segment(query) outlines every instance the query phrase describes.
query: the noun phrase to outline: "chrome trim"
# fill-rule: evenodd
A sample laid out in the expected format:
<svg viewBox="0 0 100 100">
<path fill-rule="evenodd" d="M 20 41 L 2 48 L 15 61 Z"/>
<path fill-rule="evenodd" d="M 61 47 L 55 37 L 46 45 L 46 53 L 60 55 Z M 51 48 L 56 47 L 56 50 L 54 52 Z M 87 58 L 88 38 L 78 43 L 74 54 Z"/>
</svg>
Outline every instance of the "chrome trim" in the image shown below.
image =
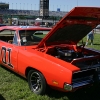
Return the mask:
<svg viewBox="0 0 100 100">
<path fill-rule="evenodd" d="M 86 71 L 90 70 L 94 70 L 92 69 L 96 70 L 96 67 L 91 67 L 93 68 L 83 69 L 85 70 L 80 70 L 76 72 L 73 73 L 73 74 Z M 100 66 L 98 67 L 99 69 L 100 67 Z"/>
<path fill-rule="evenodd" d="M 90 76 L 79 78 L 73 79 L 72 86 L 73 84 L 73 88 L 74 88 L 86 85 L 90 84 L 94 82 L 93 77 L 93 75 L 90 75 Z"/>
<path fill-rule="evenodd" d="M 78 88 L 84 86 L 93 84 L 95 82 L 91 79 L 87 79 L 89 80 L 86 80 L 75 82 L 71 85 L 69 84 L 66 85 L 71 87 L 72 85 L 72 90 L 75 90 L 73 89 Z M 68 91 L 71 91 L 71 89 L 69 90 L 68 88 Z M 67 89 L 66 87 L 66 89 L 64 88 L 66 91 Z"/>
<path fill-rule="evenodd" d="M 95 81 L 91 80 L 85 80 L 87 81 L 83 81 L 75 83 L 72 85 L 73 89 L 76 88 L 87 85 L 91 84 Z"/>
<path fill-rule="evenodd" d="M 73 73 L 73 76 L 74 74 L 78 75 L 78 73 L 80 73 L 83 72 L 83 76 L 82 77 L 78 76 L 72 79 L 72 86 L 74 90 L 76 88 L 84 86 L 94 84 L 95 81 L 95 79 L 94 79 L 94 73 L 93 74 L 90 73 L 88 76 L 85 76 L 84 74 L 85 74 L 84 72 L 91 71 L 91 70 L 94 70 L 94 72 L 96 72 L 98 74 L 97 77 L 98 77 L 98 80 L 97 80 L 99 82 L 100 81 L 100 64 L 99 64 L 95 67 L 95 66 L 93 68 L 87 69 L 86 70 L 81 70 Z M 80 75 L 80 74 L 79 75 Z"/>
<path fill-rule="evenodd" d="M 94 82 L 93 76 L 92 75 L 84 78 L 78 78 L 73 80 L 73 84 L 72 85 L 73 89 L 76 88 L 88 85 L 95 83 Z M 100 80 L 100 74 L 98 74 L 99 81 L 98 79 L 99 82 Z"/>
<path fill-rule="evenodd" d="M 92 58 L 96 56 L 83 56 L 85 57 L 77 58 L 73 59 L 73 61 L 75 61 L 85 58 Z"/>
<path fill-rule="evenodd" d="M 64 89 L 68 91 L 71 91 L 73 87 L 72 86 L 72 85 L 65 83 L 64 84 Z"/>
</svg>

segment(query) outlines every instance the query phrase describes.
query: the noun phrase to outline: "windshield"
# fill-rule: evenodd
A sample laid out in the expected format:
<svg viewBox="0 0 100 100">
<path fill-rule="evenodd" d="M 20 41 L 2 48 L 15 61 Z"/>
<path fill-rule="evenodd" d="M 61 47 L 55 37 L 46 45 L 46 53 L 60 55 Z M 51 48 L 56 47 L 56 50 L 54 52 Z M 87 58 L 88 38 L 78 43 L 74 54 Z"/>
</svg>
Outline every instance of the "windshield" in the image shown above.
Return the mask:
<svg viewBox="0 0 100 100">
<path fill-rule="evenodd" d="M 20 38 L 20 42 L 21 46 L 25 45 L 29 46 L 30 45 L 35 45 L 39 43 L 49 32 L 51 30 L 20 30 L 19 33 Z"/>
</svg>

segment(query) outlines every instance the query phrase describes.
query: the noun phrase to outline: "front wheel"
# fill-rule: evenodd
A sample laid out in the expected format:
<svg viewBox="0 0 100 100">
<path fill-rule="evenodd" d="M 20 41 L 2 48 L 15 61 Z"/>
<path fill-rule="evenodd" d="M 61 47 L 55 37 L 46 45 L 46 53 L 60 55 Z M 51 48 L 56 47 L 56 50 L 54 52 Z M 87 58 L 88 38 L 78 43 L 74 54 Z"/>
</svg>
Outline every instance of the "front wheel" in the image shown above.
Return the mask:
<svg viewBox="0 0 100 100">
<path fill-rule="evenodd" d="M 28 82 L 29 86 L 33 93 L 34 92 L 36 94 L 41 95 L 45 94 L 46 88 L 46 81 L 43 75 L 38 71 L 34 70 L 30 70 L 28 74 L 28 78 L 27 76 L 28 80 Z"/>
</svg>

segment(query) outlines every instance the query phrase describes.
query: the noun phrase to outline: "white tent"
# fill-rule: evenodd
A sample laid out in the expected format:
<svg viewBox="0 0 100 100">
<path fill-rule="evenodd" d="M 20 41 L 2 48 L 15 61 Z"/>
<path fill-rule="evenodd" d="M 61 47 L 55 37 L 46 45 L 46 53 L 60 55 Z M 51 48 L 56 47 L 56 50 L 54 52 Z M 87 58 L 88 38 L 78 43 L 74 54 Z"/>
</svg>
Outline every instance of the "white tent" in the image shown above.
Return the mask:
<svg viewBox="0 0 100 100">
<path fill-rule="evenodd" d="M 34 20 L 41 21 L 43 19 L 37 18 Z"/>
</svg>

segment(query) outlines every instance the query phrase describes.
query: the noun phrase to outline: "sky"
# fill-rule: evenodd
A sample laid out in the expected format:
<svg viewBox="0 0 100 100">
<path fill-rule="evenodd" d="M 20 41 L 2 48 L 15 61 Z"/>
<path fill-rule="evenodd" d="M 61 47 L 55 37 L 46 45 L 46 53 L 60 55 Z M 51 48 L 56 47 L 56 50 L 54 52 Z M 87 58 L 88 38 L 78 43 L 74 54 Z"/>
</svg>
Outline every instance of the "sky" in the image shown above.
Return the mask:
<svg viewBox="0 0 100 100">
<path fill-rule="evenodd" d="M 49 0 L 49 10 L 52 11 L 57 11 L 57 8 L 60 8 L 60 11 L 69 11 L 73 8 L 77 6 L 89 6 L 96 7 L 100 7 L 100 0 Z M 39 10 L 39 4 L 40 0 L 0 0 L 0 2 L 5 3 L 9 3 L 9 8 L 12 9 L 17 9 L 20 10 L 18 9 L 23 10 Z"/>
</svg>

